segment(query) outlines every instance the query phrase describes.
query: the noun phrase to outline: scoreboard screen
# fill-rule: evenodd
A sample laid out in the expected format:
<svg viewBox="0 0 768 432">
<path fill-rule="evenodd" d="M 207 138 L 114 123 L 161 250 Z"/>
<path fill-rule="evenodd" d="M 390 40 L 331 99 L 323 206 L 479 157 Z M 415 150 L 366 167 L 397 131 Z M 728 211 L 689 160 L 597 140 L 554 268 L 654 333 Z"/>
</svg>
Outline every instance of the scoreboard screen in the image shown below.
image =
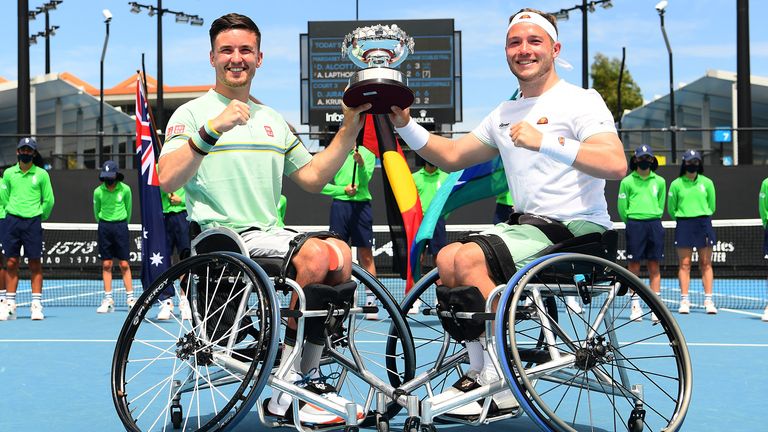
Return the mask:
<svg viewBox="0 0 768 432">
<path fill-rule="evenodd" d="M 451 124 L 461 120 L 461 94 L 460 33 L 454 31 L 453 19 L 435 20 L 328 21 L 308 22 L 308 34 L 301 37 L 302 63 L 302 122 L 323 129 L 339 124 L 342 119 L 341 100 L 349 79 L 360 68 L 341 55 L 341 46 L 344 36 L 357 28 L 379 24 L 386 25 L 396 24 L 414 39 L 414 51 L 398 68 L 407 78 L 407 85 L 414 93 L 414 102 L 411 108 L 412 118 L 426 127 L 442 124 Z"/>
</svg>

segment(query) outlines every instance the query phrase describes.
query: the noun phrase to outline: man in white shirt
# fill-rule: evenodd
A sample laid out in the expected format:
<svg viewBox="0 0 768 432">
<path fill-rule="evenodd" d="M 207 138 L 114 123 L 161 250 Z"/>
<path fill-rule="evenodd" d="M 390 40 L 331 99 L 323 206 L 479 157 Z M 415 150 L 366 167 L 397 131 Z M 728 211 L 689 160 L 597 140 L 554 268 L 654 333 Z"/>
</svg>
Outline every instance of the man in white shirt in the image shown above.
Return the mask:
<svg viewBox="0 0 768 432">
<path fill-rule="evenodd" d="M 501 223 L 482 233 L 482 237 L 498 240 L 493 250 L 502 249 L 518 269 L 540 256 L 547 247 L 568 237 L 604 231 L 611 226 L 604 194 L 605 180 L 620 180 L 626 174 L 627 166 L 622 144 L 617 134 L 611 114 L 600 95 L 592 89 L 584 90 L 558 78 L 554 65 L 561 49 L 554 16 L 532 9 L 524 9 L 511 17 L 506 36 L 506 57 L 510 69 L 517 79 L 523 97 L 502 102 L 471 133 L 454 140 L 431 134 L 411 119 L 409 111 L 393 107 L 390 116 L 400 136 L 422 157 L 446 171 L 456 171 L 501 156 L 517 211 L 529 215 L 521 218 L 521 224 Z M 479 305 L 500 282 L 490 268 L 484 252 L 476 238 L 470 237 L 468 241 L 452 243 L 443 248 L 436 259 L 442 283 L 455 294 L 460 291 Z M 470 368 L 466 375 L 444 394 L 446 399 L 481 385 L 499 378 L 483 346 L 485 341 L 480 327 L 476 333 L 460 335 L 469 350 Z M 500 412 L 517 405 L 510 393 L 493 396 Z M 462 416 L 476 415 L 480 410 L 479 404 L 470 404 L 451 413 Z"/>
</svg>

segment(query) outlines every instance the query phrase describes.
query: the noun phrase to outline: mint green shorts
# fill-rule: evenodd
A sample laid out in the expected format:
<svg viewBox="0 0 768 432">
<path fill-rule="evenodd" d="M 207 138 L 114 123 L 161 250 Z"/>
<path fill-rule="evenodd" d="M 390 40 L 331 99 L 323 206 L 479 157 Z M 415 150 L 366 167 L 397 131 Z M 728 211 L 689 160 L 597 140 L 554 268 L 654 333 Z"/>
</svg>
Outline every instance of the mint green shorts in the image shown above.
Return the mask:
<svg viewBox="0 0 768 432">
<path fill-rule="evenodd" d="M 502 239 L 509 250 L 514 261 L 515 265 L 518 270 L 537 258 L 543 255 L 542 253 L 545 249 L 553 244 L 542 231 L 532 225 L 509 225 L 505 223 L 499 223 L 491 228 L 480 233 L 481 234 L 493 234 L 498 236 Z M 574 236 L 579 236 L 594 232 L 603 233 L 607 228 L 592 222 L 581 220 L 575 220 L 565 224 Z"/>
</svg>

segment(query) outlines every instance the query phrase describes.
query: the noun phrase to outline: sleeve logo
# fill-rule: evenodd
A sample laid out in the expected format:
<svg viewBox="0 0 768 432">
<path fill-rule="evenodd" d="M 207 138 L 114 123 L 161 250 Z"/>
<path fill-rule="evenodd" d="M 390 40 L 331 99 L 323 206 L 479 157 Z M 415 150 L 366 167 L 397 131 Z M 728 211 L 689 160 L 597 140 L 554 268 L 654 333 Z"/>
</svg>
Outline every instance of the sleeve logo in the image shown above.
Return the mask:
<svg viewBox="0 0 768 432">
<path fill-rule="evenodd" d="M 264 127 L 266 134 L 270 137 L 274 137 L 274 135 L 273 131 L 271 127 L 267 125 L 264 125 Z"/>
</svg>

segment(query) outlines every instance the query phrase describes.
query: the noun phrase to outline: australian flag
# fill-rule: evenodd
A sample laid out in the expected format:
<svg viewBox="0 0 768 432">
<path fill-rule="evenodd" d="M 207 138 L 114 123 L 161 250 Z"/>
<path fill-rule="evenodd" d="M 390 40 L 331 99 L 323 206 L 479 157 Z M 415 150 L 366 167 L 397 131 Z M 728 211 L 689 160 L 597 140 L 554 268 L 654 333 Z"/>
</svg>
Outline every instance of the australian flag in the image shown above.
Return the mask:
<svg viewBox="0 0 768 432">
<path fill-rule="evenodd" d="M 142 270 L 141 275 L 142 285 L 145 290 L 169 267 L 170 258 L 166 256 L 166 238 L 161 199 L 158 176 L 156 167 L 155 138 L 151 125 L 149 111 L 141 80 L 137 77 L 136 92 L 136 153 L 140 169 L 139 184 L 139 189 L 142 229 L 142 241 L 141 245 L 142 261 Z"/>
</svg>

